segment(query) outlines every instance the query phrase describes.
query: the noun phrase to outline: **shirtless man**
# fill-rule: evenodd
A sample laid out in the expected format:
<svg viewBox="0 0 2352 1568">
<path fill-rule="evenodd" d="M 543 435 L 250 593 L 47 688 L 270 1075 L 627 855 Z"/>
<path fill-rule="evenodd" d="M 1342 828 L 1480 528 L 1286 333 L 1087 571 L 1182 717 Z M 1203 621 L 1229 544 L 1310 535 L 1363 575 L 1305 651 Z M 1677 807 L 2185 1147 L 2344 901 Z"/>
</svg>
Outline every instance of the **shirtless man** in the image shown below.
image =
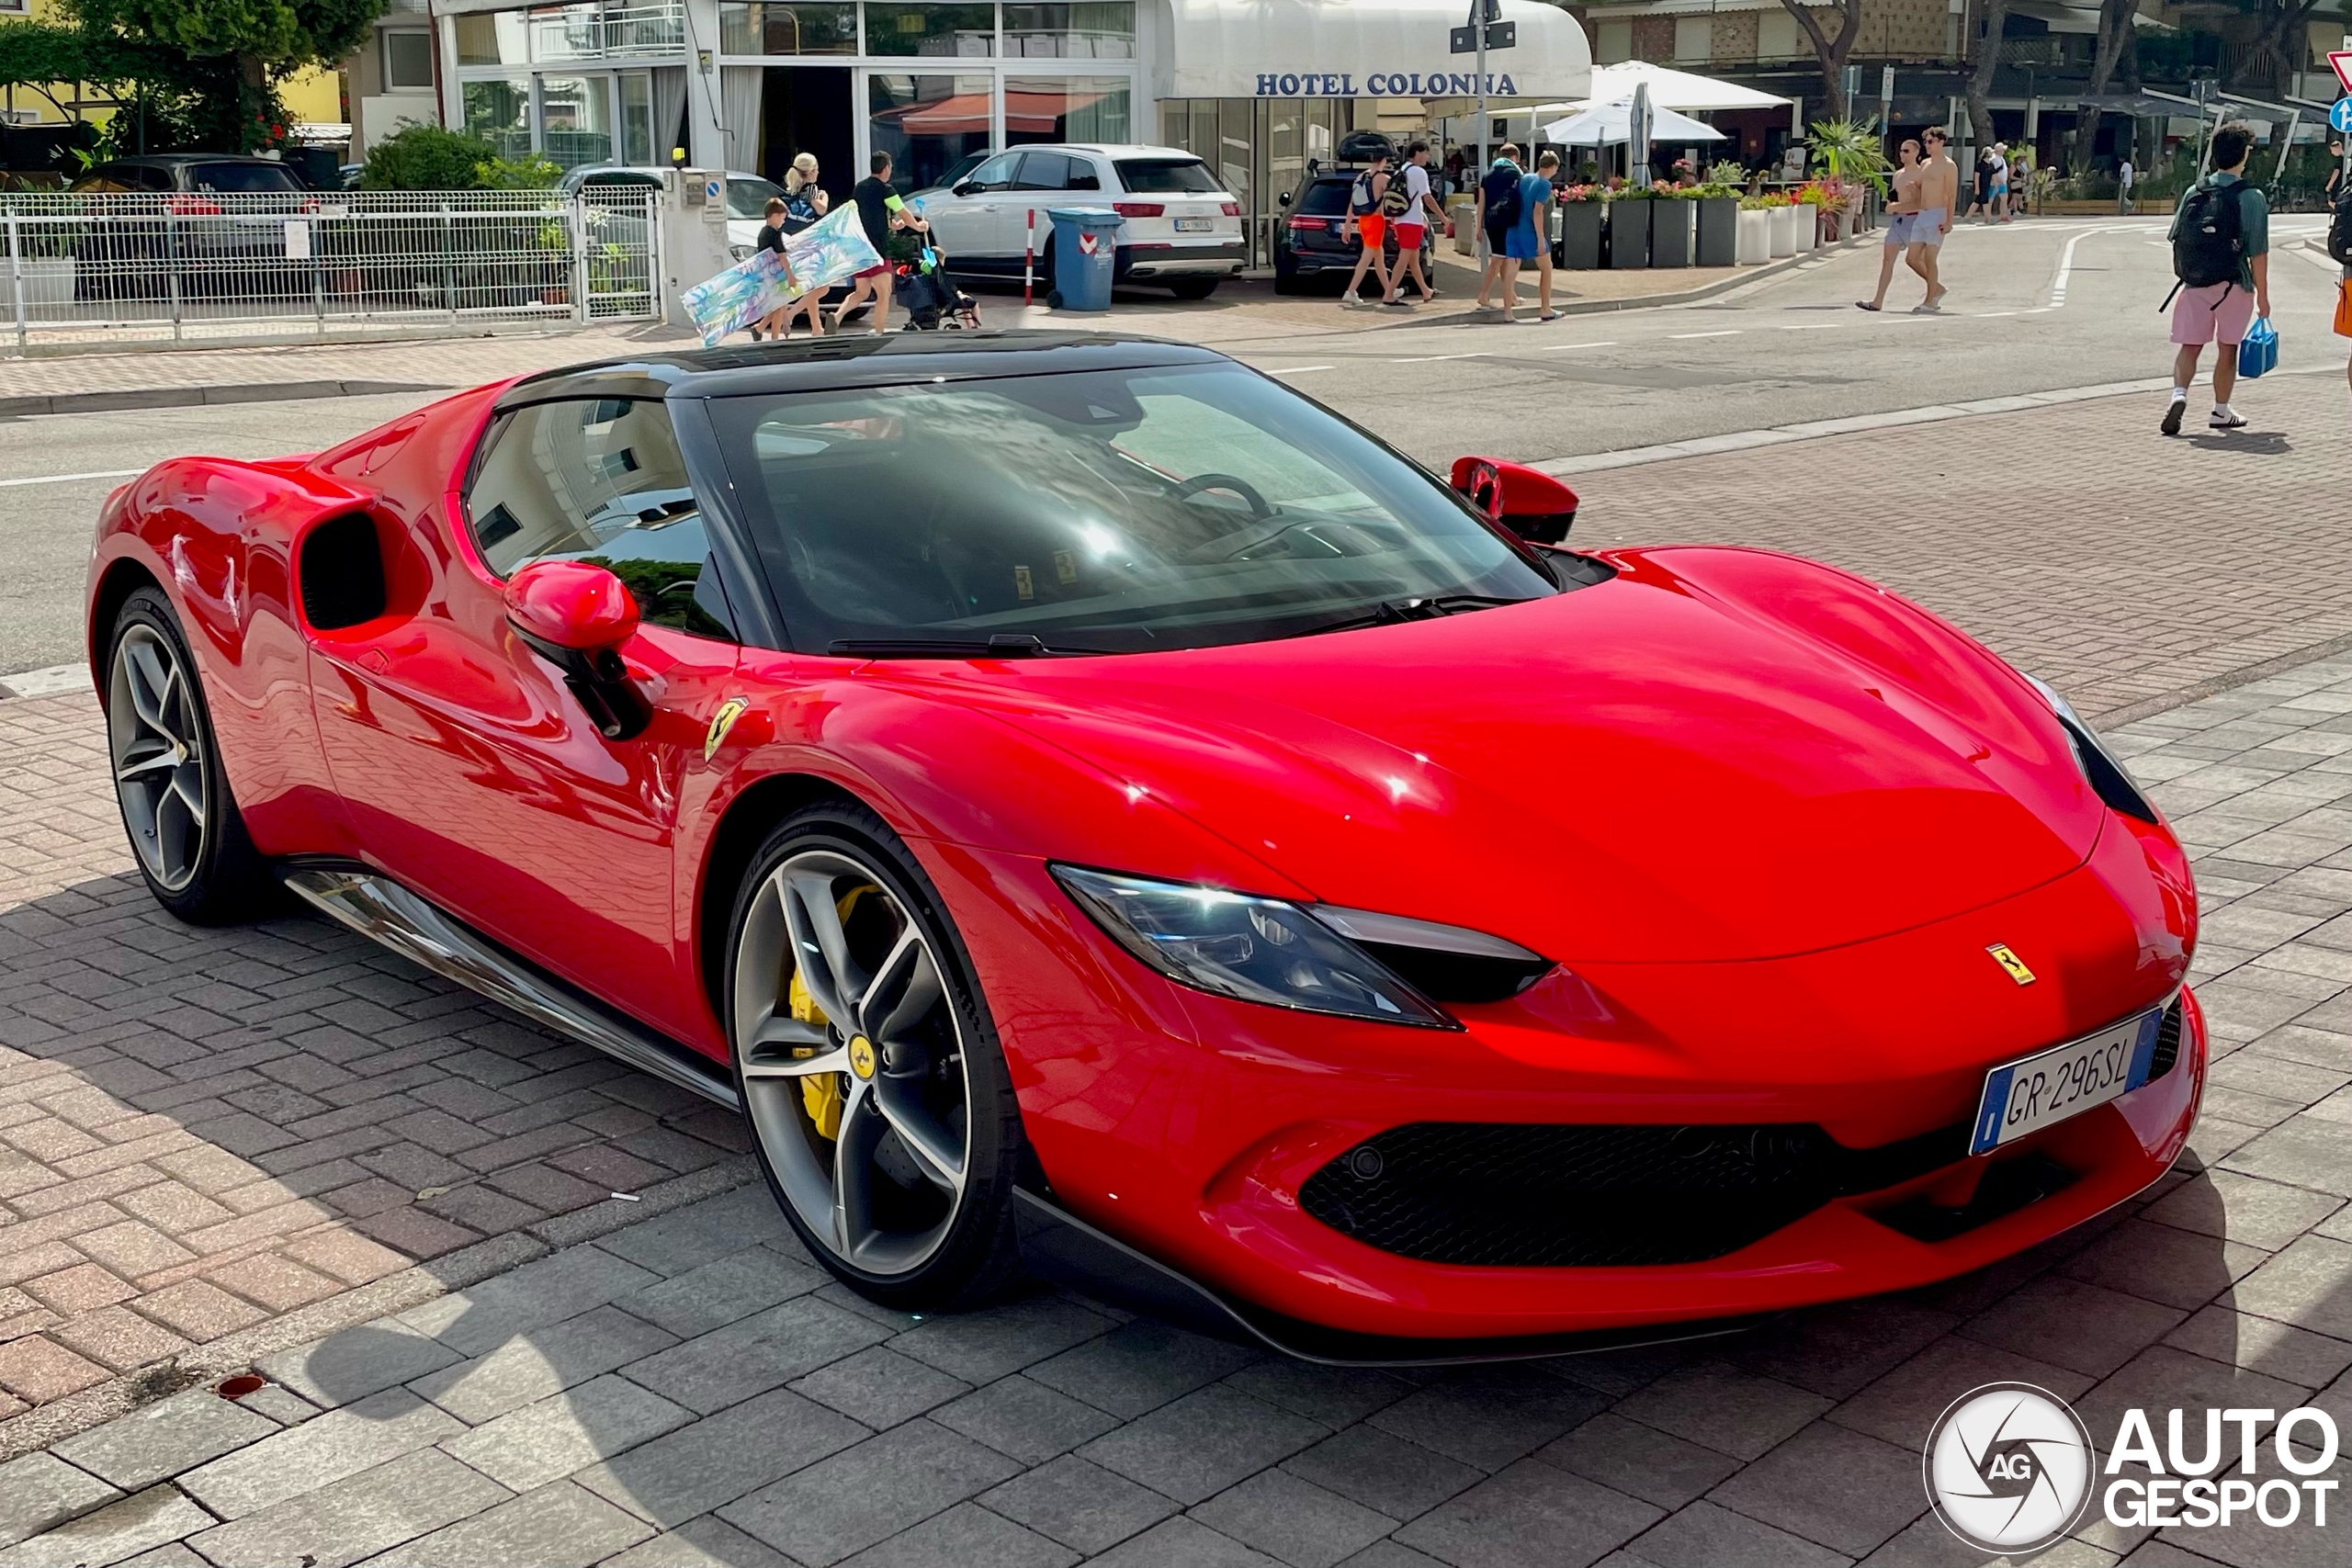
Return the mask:
<svg viewBox="0 0 2352 1568">
<path fill-rule="evenodd" d="M 1948 153 L 1946 130 L 1940 127 L 1929 127 L 1924 133 L 1927 155 L 1917 197 L 1917 209 L 1912 216 L 1906 264 L 1927 282 L 1926 296 L 1916 310 L 1931 313 L 1938 311 L 1948 289 L 1939 278 L 1939 249 L 1951 229 L 1959 193 L 1959 172 Z"/>
</svg>

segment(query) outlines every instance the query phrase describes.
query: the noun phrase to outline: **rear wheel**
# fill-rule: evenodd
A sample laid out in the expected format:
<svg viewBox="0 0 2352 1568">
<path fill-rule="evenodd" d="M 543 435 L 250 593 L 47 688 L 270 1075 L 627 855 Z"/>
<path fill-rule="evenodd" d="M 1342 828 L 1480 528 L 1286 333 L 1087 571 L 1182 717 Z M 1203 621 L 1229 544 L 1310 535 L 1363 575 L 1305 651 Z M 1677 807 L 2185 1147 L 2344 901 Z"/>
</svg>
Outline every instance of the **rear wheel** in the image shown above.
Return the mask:
<svg viewBox="0 0 2352 1568">
<path fill-rule="evenodd" d="M 134 592 L 117 616 L 108 657 L 106 704 L 109 759 L 122 818 L 141 874 L 156 900 L 179 918 L 197 923 L 223 923 L 259 913 L 276 892 L 266 863 L 254 849 L 225 776 L 203 691 L 171 606 L 159 591 L 150 588 Z"/>
<path fill-rule="evenodd" d="M 1176 279 L 1168 285 L 1176 299 L 1185 300 L 1202 300 L 1211 296 L 1220 280 L 1213 277 Z"/>
<path fill-rule="evenodd" d="M 762 1168 L 797 1234 L 827 1268 L 871 1299 L 904 1310 L 972 1304 L 995 1292 L 1016 1265 L 1011 1194 L 1023 1147 L 1019 1117 L 999 1044 L 962 947 L 920 866 L 890 829 L 861 806 L 827 803 L 797 811 L 773 832 L 745 876 L 731 927 L 727 995 L 737 1076 Z"/>
</svg>

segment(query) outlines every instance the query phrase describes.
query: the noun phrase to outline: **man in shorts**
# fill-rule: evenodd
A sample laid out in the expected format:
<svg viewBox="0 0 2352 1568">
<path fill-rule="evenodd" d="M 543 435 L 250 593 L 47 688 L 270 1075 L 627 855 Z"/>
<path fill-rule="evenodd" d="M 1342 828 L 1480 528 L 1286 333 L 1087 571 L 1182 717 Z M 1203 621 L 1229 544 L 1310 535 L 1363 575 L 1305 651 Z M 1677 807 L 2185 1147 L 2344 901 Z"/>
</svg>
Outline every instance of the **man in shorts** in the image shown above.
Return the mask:
<svg viewBox="0 0 2352 1568">
<path fill-rule="evenodd" d="M 1506 142 L 1499 147 L 1493 164 L 1479 182 L 1476 198 L 1476 218 L 1485 246 L 1480 288 L 1475 308 L 1487 310 L 1494 288 L 1501 283 L 1506 270 L 1508 224 L 1498 224 L 1495 219 L 1514 201 L 1523 174 L 1517 162 L 1519 151 L 1515 144 Z M 1501 306 L 1507 313 L 1514 301 L 1507 292 Z"/>
<path fill-rule="evenodd" d="M 1442 210 L 1433 194 L 1428 164 L 1430 152 L 1428 142 L 1416 141 L 1408 149 L 1408 161 L 1396 177 L 1403 186 L 1405 208 L 1393 220 L 1399 251 L 1398 265 L 1384 304 L 1401 307 L 1409 303 L 1402 298 L 1403 283 L 1408 274 L 1423 302 L 1433 300 L 1439 296 L 1423 273 L 1419 250 L 1428 232 L 1430 216 L 1443 221 Z"/>
<path fill-rule="evenodd" d="M 1906 263 L 1926 283 L 1926 294 L 1917 312 L 1937 313 L 1949 288 L 1939 279 L 1940 247 L 1951 228 L 1959 193 L 1959 171 L 1948 152 L 1948 133 L 1944 128 L 1930 126 L 1923 134 L 1926 154 L 1916 209 L 1909 217 Z"/>
<path fill-rule="evenodd" d="M 1381 208 L 1392 175 L 1388 172 L 1389 153 L 1376 151 L 1370 164 L 1350 186 L 1346 222 L 1361 244 L 1359 254 L 1340 301 L 1344 307 L 1352 308 L 1361 303 L 1359 289 L 1367 267 L 1374 274 L 1384 298 L 1389 290 L 1390 278 L 1385 257 L 1387 220 Z"/>
<path fill-rule="evenodd" d="M 2214 131 L 2211 144 L 2212 173 L 2201 183 L 2237 198 L 2241 249 L 2236 278 L 2202 287 L 2181 286 L 2176 293 L 2169 340 L 2177 346 L 2169 401 L 2160 427 L 2165 436 L 2177 435 L 2204 344 L 2211 342 L 2219 347 L 2212 378 L 2214 401 L 2209 428 L 2224 431 L 2243 428 L 2247 423 L 2228 402 L 2237 377 L 2237 349 L 2256 314 L 2267 319 L 2272 311 L 2267 288 L 2267 207 L 2263 192 L 2244 181 L 2243 172 L 2254 141 L 2254 131 L 2243 122 L 2230 122 Z M 2185 197 L 2176 213 L 2172 228 L 2175 238 L 2191 202 Z"/>
<path fill-rule="evenodd" d="M 865 232 L 882 261 L 854 275 L 851 290 L 835 311 L 834 324 L 839 331 L 853 308 L 868 297 L 876 299 L 873 332 L 886 333 L 889 326 L 894 278 L 888 257 L 889 235 L 894 229 L 927 230 L 927 224 L 910 210 L 890 183 L 893 162 L 889 152 L 875 152 L 870 161 L 871 175 L 854 187 L 853 194 Z"/>
</svg>

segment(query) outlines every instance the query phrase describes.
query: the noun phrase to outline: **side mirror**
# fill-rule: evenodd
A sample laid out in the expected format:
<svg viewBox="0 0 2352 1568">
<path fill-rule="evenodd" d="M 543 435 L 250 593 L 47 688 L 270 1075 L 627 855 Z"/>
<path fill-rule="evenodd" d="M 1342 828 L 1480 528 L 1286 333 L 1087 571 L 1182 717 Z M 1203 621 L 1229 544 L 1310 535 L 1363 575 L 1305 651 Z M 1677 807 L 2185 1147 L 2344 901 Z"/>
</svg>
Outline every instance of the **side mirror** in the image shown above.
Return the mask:
<svg viewBox="0 0 2352 1568">
<path fill-rule="evenodd" d="M 952 187 L 952 194 L 960 197 L 972 196 L 978 193 L 981 188 L 976 182 L 967 180 Z"/>
<path fill-rule="evenodd" d="M 1558 545 L 1565 541 L 1575 521 L 1579 501 L 1576 491 L 1556 479 L 1529 466 L 1486 457 L 1465 457 L 1457 458 L 1451 468 L 1450 484 L 1494 521 L 1532 544 Z"/>
<path fill-rule="evenodd" d="M 503 594 L 508 621 L 527 646 L 562 672 L 565 682 L 601 734 L 611 739 L 626 739 L 641 732 L 650 721 L 650 705 L 628 673 L 617 648 L 638 630 L 640 612 L 631 592 L 616 575 L 605 568 L 579 561 L 546 560 L 528 565 L 508 581 Z"/>
</svg>

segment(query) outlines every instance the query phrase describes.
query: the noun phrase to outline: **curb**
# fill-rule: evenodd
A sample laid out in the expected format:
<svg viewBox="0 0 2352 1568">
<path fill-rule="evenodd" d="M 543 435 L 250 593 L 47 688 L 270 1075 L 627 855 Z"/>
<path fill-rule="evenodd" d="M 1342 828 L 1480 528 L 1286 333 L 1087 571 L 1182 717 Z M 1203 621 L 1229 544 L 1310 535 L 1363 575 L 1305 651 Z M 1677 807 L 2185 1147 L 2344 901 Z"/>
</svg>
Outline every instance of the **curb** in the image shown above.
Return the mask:
<svg viewBox="0 0 2352 1568">
<path fill-rule="evenodd" d="M 408 393 L 445 389 L 447 383 L 311 380 L 144 388 L 43 395 L 0 397 L 0 418 L 7 418 L 192 406 L 230 405 L 254 402 Z"/>
<path fill-rule="evenodd" d="M 1816 246 L 1814 250 L 1741 271 L 1736 276 L 1673 293 L 1643 295 L 1613 299 L 1555 301 L 1554 309 L 1561 316 L 1606 313 L 1678 306 L 1700 302 L 1815 265 L 1826 255 L 1863 245 L 1870 236 L 1860 235 Z M 1466 310 L 1447 314 L 1410 315 L 1364 330 L 1374 332 L 1438 325 L 1467 324 L 1483 320 L 1477 312 Z M 1555 285 L 1567 269 L 1555 268 Z M 1532 299 L 1521 303 L 1532 310 Z"/>
</svg>

